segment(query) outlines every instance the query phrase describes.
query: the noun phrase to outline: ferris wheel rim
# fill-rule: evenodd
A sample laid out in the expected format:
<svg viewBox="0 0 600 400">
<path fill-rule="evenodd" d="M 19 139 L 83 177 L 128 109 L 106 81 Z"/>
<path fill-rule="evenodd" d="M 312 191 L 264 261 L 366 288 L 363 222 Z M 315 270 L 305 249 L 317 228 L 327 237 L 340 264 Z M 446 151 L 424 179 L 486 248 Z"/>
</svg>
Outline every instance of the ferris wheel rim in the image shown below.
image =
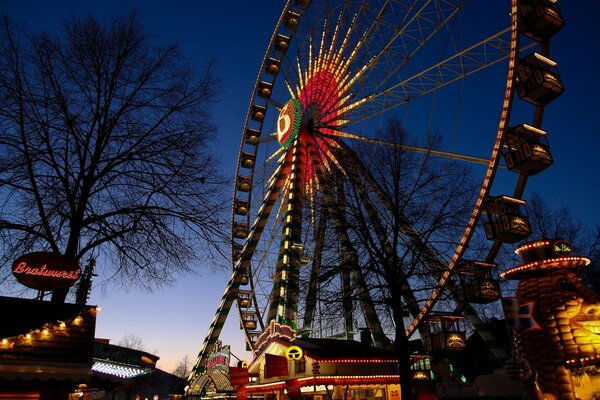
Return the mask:
<svg viewBox="0 0 600 400">
<path fill-rule="evenodd" d="M 244 132 L 247 131 L 250 120 L 251 120 L 252 108 L 259 90 L 260 79 L 263 74 L 261 71 L 265 68 L 265 65 L 270 55 L 270 49 L 273 45 L 273 41 L 281 27 L 286 11 L 290 6 L 290 2 L 288 2 L 278 21 L 271 40 L 261 63 L 261 68 L 255 82 L 253 92 L 246 116 L 246 119 L 244 125 Z M 241 163 L 242 153 L 244 147 L 245 139 L 243 133 L 238 156 L 238 162 L 236 166 L 236 176 L 239 176 L 239 172 Z M 498 166 L 498 161 L 501 153 L 497 150 L 495 157 L 489 163 L 494 163 L 493 172 Z M 514 35 L 514 25 L 502 32 L 506 32 L 510 31 L 511 37 L 511 42 Z M 473 208 L 477 209 L 477 219 L 480 212 L 481 206 L 477 205 Z M 235 218 L 235 210 L 232 210 L 232 225 L 234 224 Z M 234 184 L 234 200 L 237 195 L 237 188 Z M 247 330 L 243 328 L 246 338 L 248 340 Z M 428 71 L 435 68 L 435 66 L 431 66 L 426 70 Z M 241 310 L 238 309 L 240 316 L 241 318 Z M 235 258 L 231 259 L 235 264 Z M 260 146 L 259 142 L 256 147 Z M 442 65 L 441 61 L 438 65 Z M 482 43 L 486 41 L 485 38 Z M 476 45 L 471 46 L 475 47 Z"/>
<path fill-rule="evenodd" d="M 468 225 L 462 237 L 469 236 L 466 240 L 461 240 L 452 259 L 450 270 L 462 256 L 464 250 L 468 244 L 475 225 L 481 214 L 483 198 L 487 197 L 493 181 L 495 172 L 499 166 L 500 150 L 503 135 L 510 116 L 510 106 L 503 108 L 496 138 L 486 175 L 489 182 L 486 190 L 482 189 L 486 184 L 482 182 L 482 188 Z M 258 92 L 261 90 L 261 76 L 269 61 L 270 49 L 274 44 L 281 29 L 285 22 L 286 12 L 292 8 L 292 1 L 288 0 L 279 18 L 263 59 L 254 86 L 244 124 L 236 168 L 236 179 L 233 196 L 234 204 L 238 198 L 238 180 L 241 176 L 240 169 L 244 161 L 245 151 L 245 144 L 249 143 L 248 130 Z M 248 234 L 242 247 L 236 250 L 235 232 L 236 216 L 235 203 L 232 210 L 232 263 L 234 271 L 230 282 L 229 289 L 233 295 L 238 290 L 240 278 L 239 274 L 243 273 L 247 268 L 251 268 L 247 256 L 254 251 L 249 244 L 253 235 L 256 231 L 256 223 L 251 227 L 249 213 L 246 220 Z M 512 20 L 510 29 L 511 37 L 511 53 L 512 61 L 509 61 L 509 73 L 506 79 L 506 93 L 510 93 L 510 95 L 505 94 L 505 104 L 507 97 L 511 102 L 514 95 L 514 89 L 511 75 L 514 76 L 515 61 L 520 51 L 518 40 L 519 35 L 516 14 L 517 0 L 511 0 Z M 526 179 L 520 179 L 514 193 L 522 192 L 526 183 Z M 256 168 L 254 164 L 250 170 L 249 178 L 252 184 Z M 249 331 L 241 323 L 246 340 L 250 344 Z M 258 137 L 251 140 L 257 140 L 254 144 L 257 149 L 261 143 Z M 281 108 L 276 102 L 268 102 L 272 107 Z M 409 335 L 415 332 L 411 325 L 407 331 Z M 300 18 L 304 11 L 295 9 Z M 238 315 L 242 318 L 242 310 L 238 306 Z M 252 203 L 251 190 L 248 199 L 248 203 Z M 465 233 L 468 229 L 472 230 L 469 234 Z M 259 136 L 264 132 L 259 131 Z M 261 216 L 257 215 L 257 220 Z M 260 128 L 262 131 L 262 122 Z"/>
</svg>

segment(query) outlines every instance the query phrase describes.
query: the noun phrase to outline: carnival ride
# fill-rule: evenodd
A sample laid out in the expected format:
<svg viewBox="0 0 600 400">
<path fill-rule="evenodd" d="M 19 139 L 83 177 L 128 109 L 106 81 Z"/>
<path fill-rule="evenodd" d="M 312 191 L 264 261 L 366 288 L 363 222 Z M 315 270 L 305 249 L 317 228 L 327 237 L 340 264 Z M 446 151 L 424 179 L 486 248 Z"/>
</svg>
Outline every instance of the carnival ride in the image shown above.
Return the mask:
<svg viewBox="0 0 600 400">
<path fill-rule="evenodd" d="M 403 301 L 409 312 L 405 320 L 407 336 L 443 317 L 435 311 L 438 300 L 450 292 L 459 311 L 479 330 L 483 325 L 470 303 L 485 303 L 497 300 L 500 292 L 490 272 L 502 243 L 513 243 L 527 237 L 530 232 L 522 196 L 528 178 L 553 163 L 545 133 L 541 128 L 544 107 L 564 90 L 554 61 L 549 58 L 549 39 L 564 25 L 557 4 L 551 0 L 512 0 L 502 15 L 495 15 L 488 25 L 485 20 L 487 2 L 468 3 L 462 0 L 391 0 L 363 1 L 287 0 L 262 60 L 246 116 L 238 156 L 232 206 L 232 273 L 188 381 L 191 387 L 205 368 L 206 358 L 217 341 L 230 310 L 235 304 L 248 349 L 254 351 L 256 339 L 271 320 L 290 326 L 303 336 L 353 336 L 359 327 L 367 327 L 376 346 L 388 346 L 391 320 L 381 292 L 363 273 L 362 263 L 367 262 L 348 220 L 346 194 L 352 192 L 364 216 L 364 226 L 387 252 L 393 252 L 385 221 L 390 221 L 391 201 L 370 169 L 366 155 L 352 147 L 353 142 L 375 147 L 401 147 L 399 143 L 387 143 L 374 135 L 384 119 L 413 104 L 429 104 L 426 113 L 410 110 L 422 124 L 418 133 L 425 137 L 432 123 L 436 99 L 445 91 L 454 91 L 460 98 L 485 95 L 465 92 L 465 82 L 494 76 L 505 84 L 495 137 L 480 132 L 477 140 L 492 152 L 485 158 L 467 156 L 467 148 L 452 152 L 403 145 L 403 150 L 444 157 L 459 163 L 483 163 L 480 189 L 460 235 L 454 240 L 450 251 L 424 239 L 411 215 L 398 214 L 404 246 L 422 251 L 427 278 L 407 278 L 402 288 Z M 493 242 L 483 261 L 466 261 L 469 243 L 482 218 L 486 236 Z M 512 195 L 490 195 L 503 154 L 507 168 L 517 174 Z M 532 122 L 510 121 L 515 94 L 534 107 Z M 504 19 L 506 26 L 464 44 L 462 39 L 495 27 Z M 468 18 L 473 19 L 476 32 L 469 31 Z M 335 302 L 330 295 L 337 292 L 340 300 Z M 493 76 L 485 71 L 500 70 Z"/>
</svg>

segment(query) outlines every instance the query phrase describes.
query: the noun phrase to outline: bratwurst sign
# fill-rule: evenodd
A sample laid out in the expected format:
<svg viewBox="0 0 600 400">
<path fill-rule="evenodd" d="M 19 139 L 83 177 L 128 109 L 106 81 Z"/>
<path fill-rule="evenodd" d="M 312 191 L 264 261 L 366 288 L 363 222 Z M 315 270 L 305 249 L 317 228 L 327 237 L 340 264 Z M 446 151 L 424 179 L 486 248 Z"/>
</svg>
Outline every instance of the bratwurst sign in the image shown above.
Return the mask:
<svg viewBox="0 0 600 400">
<path fill-rule="evenodd" d="M 13 262 L 12 270 L 13 274 L 19 282 L 28 287 L 40 290 L 54 290 L 67 288 L 73 286 L 80 276 L 81 270 L 77 262 L 73 259 L 56 253 L 48 252 L 34 252 L 23 255 Z"/>
</svg>

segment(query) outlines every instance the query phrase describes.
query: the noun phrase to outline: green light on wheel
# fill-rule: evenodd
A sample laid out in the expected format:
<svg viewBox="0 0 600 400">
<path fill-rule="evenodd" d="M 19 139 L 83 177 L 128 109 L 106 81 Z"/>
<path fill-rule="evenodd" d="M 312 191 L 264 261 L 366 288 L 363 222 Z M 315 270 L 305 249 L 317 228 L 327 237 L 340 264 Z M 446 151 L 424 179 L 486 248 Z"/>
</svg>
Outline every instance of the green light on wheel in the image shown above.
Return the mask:
<svg viewBox="0 0 600 400">
<path fill-rule="evenodd" d="M 300 101 L 297 99 L 292 99 L 285 104 L 279 115 L 277 123 L 277 135 L 280 146 L 287 150 L 298 136 L 300 130 L 302 118 L 302 107 Z"/>
</svg>

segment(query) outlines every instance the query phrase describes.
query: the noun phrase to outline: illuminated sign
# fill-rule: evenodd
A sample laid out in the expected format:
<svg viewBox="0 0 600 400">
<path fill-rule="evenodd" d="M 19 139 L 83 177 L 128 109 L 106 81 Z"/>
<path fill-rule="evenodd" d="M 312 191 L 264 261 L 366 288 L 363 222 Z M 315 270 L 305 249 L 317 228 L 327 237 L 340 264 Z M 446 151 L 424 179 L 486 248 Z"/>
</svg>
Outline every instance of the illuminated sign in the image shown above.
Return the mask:
<svg viewBox="0 0 600 400">
<path fill-rule="evenodd" d="M 431 378 L 430 373 L 425 371 L 413 371 L 412 373 L 412 377 L 413 379 L 426 380 L 430 380 Z"/>
<path fill-rule="evenodd" d="M 387 396 L 388 400 L 401 400 L 401 389 L 399 384 L 391 384 L 387 386 Z"/>
<path fill-rule="evenodd" d="M 80 277 L 81 270 L 77 262 L 73 259 L 56 253 L 48 252 L 34 252 L 23 255 L 15 260 L 12 267 L 13 274 L 20 283 L 31 288 L 41 290 L 53 290 L 69 288 L 75 284 Z"/>
<path fill-rule="evenodd" d="M 298 99 L 292 99 L 285 104 L 279 115 L 277 123 L 277 135 L 280 145 L 285 149 L 289 148 L 298 135 L 300 129 L 302 117 L 302 106 Z"/>
<path fill-rule="evenodd" d="M 554 250 L 555 253 L 560 256 L 563 256 L 571 254 L 572 249 L 569 243 L 563 240 L 559 240 L 555 242 L 553 246 Z"/>
<path fill-rule="evenodd" d="M 298 360 L 302 359 L 303 355 L 303 353 L 302 349 L 298 346 L 291 346 L 286 350 L 285 355 L 288 360 Z"/>
<path fill-rule="evenodd" d="M 309 386 L 303 386 L 301 387 L 301 391 L 302 393 L 313 392 L 319 392 L 329 390 L 333 390 L 335 386 L 331 385 L 311 385 Z M 317 397 L 315 394 L 315 398 Z"/>
<path fill-rule="evenodd" d="M 210 371 L 216 370 L 227 371 L 229 370 L 230 352 L 230 346 L 224 346 L 224 347 L 210 354 L 207 363 L 207 369 Z"/>
<path fill-rule="evenodd" d="M 449 348 L 459 349 L 465 347 L 465 340 L 463 334 L 453 333 L 447 336 L 446 343 L 446 347 Z"/>
<path fill-rule="evenodd" d="M 499 296 L 500 292 L 498 287 L 495 281 L 489 280 L 485 280 L 480 283 L 480 293 L 485 296 L 494 297 Z"/>
</svg>

